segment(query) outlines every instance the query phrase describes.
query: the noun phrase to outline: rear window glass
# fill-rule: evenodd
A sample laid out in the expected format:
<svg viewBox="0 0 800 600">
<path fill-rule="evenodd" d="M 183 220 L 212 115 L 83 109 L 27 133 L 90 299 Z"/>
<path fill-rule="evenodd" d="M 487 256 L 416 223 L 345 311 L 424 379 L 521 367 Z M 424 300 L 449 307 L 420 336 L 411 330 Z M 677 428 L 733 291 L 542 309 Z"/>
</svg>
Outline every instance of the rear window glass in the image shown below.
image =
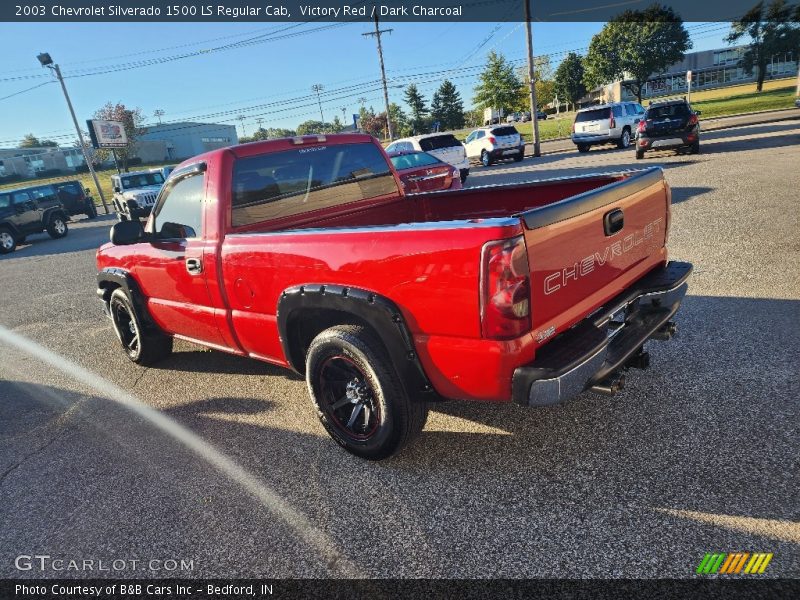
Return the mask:
<svg viewBox="0 0 800 600">
<path fill-rule="evenodd" d="M 428 151 L 440 149 L 457 146 L 461 146 L 461 143 L 452 135 L 443 135 L 420 139 L 419 144 L 422 151 Z"/>
<path fill-rule="evenodd" d="M 577 113 L 576 117 L 575 122 L 584 122 L 602 120 L 609 119 L 610 115 L 610 111 L 607 107 L 602 109 L 588 110 L 589 111 L 581 112 Z"/>
<path fill-rule="evenodd" d="M 410 154 L 406 154 L 390 157 L 391 160 L 395 168 L 399 170 L 437 164 L 441 164 L 441 162 L 429 154 L 422 152 L 417 152 Z"/>
<path fill-rule="evenodd" d="M 396 182 L 386 160 L 378 148 L 370 143 L 357 144 L 316 145 L 239 159 L 234 164 L 232 224 L 236 227 L 307 212 L 398 192 Z"/>
<path fill-rule="evenodd" d="M 509 126 L 507 127 L 502 127 L 494 128 L 491 132 L 496 136 L 507 136 L 518 135 L 519 133 L 514 126 Z"/>
<path fill-rule="evenodd" d="M 689 111 L 686 104 L 674 104 L 672 105 L 665 105 L 656 107 L 652 107 L 647 110 L 647 119 L 654 119 L 668 117 L 684 117 L 688 115 Z"/>
</svg>

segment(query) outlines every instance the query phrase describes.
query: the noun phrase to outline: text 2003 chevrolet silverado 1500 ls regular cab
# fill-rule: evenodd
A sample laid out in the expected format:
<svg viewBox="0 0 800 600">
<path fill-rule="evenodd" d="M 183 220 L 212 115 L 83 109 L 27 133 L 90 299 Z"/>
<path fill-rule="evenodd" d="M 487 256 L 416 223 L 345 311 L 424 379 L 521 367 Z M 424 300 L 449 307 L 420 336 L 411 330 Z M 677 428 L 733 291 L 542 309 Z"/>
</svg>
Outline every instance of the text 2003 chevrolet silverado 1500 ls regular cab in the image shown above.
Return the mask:
<svg viewBox="0 0 800 600">
<path fill-rule="evenodd" d="M 406 196 L 382 148 L 368 135 L 306 136 L 248 144 L 210 152 L 181 164 L 168 180 L 145 227 L 134 221 L 115 224 L 108 243 L 97 252 L 99 294 L 129 359 L 144 365 L 166 356 L 175 337 L 304 372 L 311 397 L 327 432 L 350 452 L 372 460 L 392 455 L 423 428 L 430 400 L 454 399 L 548 405 L 576 395 L 586 388 L 611 394 L 620 386 L 622 369 L 648 366 L 643 346 L 649 338 L 668 339 L 674 330 L 672 319 L 685 293 L 691 264 L 667 262 L 666 242 L 670 215 L 670 191 L 659 169 Z"/>
</svg>

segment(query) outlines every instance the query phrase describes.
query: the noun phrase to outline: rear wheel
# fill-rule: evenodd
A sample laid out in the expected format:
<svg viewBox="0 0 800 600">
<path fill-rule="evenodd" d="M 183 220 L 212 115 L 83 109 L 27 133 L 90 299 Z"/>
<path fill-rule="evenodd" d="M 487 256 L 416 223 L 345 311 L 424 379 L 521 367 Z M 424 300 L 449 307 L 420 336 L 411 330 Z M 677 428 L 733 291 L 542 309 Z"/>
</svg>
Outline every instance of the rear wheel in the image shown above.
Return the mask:
<svg viewBox="0 0 800 600">
<path fill-rule="evenodd" d="M 578 143 L 577 148 L 579 152 L 584 153 L 588 152 L 590 148 L 590 146 L 585 144 L 579 144 Z"/>
<path fill-rule="evenodd" d="M 15 251 L 17 244 L 17 240 L 10 229 L 6 227 L 0 227 L 0 254 L 7 254 Z"/>
<path fill-rule="evenodd" d="M 696 140 L 690 147 L 690 154 L 699 154 L 700 152 L 700 144 L 699 140 Z"/>
<path fill-rule="evenodd" d="M 51 216 L 46 227 L 47 232 L 51 238 L 56 239 L 62 238 L 66 236 L 68 232 L 68 228 L 66 220 L 62 214 L 56 214 Z"/>
<path fill-rule="evenodd" d="M 629 147 L 631 139 L 631 133 L 629 128 L 625 127 L 620 138 L 617 143 L 618 147 L 623 149 Z"/>
<path fill-rule="evenodd" d="M 481 163 L 484 167 L 488 167 L 493 163 L 489 154 L 485 149 L 481 153 L 481 158 L 480 156 Z"/>
<path fill-rule="evenodd" d="M 636 159 L 639 160 L 643 159 L 644 155 L 644 151 L 642 150 L 636 150 Z"/>
<path fill-rule="evenodd" d="M 322 424 L 332 438 L 349 452 L 364 459 L 379 460 L 395 454 L 419 434 L 424 426 L 428 413 L 426 403 L 409 398 L 395 371 L 390 359 L 380 340 L 368 328 L 352 325 L 340 325 L 325 330 L 314 339 L 308 351 L 306 366 L 306 379 L 310 395 Z"/>
<path fill-rule="evenodd" d="M 518 153 L 519 154 L 514 156 L 514 161 L 517 162 L 521 162 L 524 158 L 524 151 L 522 150 Z"/>
<path fill-rule="evenodd" d="M 123 289 L 117 288 L 112 293 L 109 303 L 109 310 L 116 335 L 129 359 L 135 363 L 143 365 L 150 365 L 166 357 L 172 352 L 173 342 L 172 338 L 163 334 L 145 331 L 129 297 Z"/>
<path fill-rule="evenodd" d="M 97 209 L 93 201 L 87 199 L 86 207 L 86 211 L 85 213 L 88 219 L 93 219 L 97 217 Z"/>
</svg>

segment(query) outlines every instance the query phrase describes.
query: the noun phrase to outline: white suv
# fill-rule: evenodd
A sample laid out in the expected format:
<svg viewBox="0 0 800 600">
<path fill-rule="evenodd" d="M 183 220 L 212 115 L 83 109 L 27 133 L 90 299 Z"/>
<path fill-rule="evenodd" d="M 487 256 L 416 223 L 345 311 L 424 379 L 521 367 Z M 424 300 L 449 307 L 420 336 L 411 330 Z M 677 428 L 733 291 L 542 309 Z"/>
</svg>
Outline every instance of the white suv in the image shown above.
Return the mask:
<svg viewBox="0 0 800 600">
<path fill-rule="evenodd" d="M 114 195 L 112 200 L 113 206 L 119 220 L 124 221 L 148 217 L 154 205 L 159 192 L 165 181 L 161 168 L 144 171 L 122 173 L 111 177 Z"/>
<path fill-rule="evenodd" d="M 473 130 L 466 139 L 464 143 L 468 159 L 479 159 L 482 165 L 487 166 L 498 160 L 509 159 L 520 161 L 524 158 L 525 145 L 521 136 L 514 126 L 506 125 L 496 125 Z"/>
<path fill-rule="evenodd" d="M 579 152 L 588 152 L 592 145 L 616 143 L 619 148 L 627 148 L 633 139 L 639 123 L 644 116 L 644 109 L 640 104 L 633 102 L 617 102 L 582 109 L 577 112 L 573 125 L 572 140 L 576 145 Z"/>
<path fill-rule="evenodd" d="M 386 153 L 421 151 L 432 155 L 441 161 L 451 165 L 459 170 L 460 179 L 463 184 L 469 173 L 470 164 L 465 152 L 464 146 L 451 133 L 433 133 L 396 140 L 385 148 Z"/>
</svg>

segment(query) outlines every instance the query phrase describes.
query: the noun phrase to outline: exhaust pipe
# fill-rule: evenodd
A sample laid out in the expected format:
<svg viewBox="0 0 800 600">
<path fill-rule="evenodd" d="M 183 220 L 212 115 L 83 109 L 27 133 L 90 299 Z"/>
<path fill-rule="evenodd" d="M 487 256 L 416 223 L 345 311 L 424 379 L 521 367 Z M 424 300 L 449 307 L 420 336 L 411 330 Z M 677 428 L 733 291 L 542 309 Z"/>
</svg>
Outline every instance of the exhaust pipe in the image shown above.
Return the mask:
<svg viewBox="0 0 800 600">
<path fill-rule="evenodd" d="M 622 390 L 625 384 L 625 376 L 618 373 L 616 373 L 611 375 L 602 381 L 590 387 L 589 391 L 608 396 L 613 396 L 621 390 Z"/>
<path fill-rule="evenodd" d="M 675 335 L 677 330 L 677 324 L 673 321 L 669 321 L 662 326 L 650 337 L 653 339 L 662 341 L 666 341 L 671 339 Z"/>
</svg>

